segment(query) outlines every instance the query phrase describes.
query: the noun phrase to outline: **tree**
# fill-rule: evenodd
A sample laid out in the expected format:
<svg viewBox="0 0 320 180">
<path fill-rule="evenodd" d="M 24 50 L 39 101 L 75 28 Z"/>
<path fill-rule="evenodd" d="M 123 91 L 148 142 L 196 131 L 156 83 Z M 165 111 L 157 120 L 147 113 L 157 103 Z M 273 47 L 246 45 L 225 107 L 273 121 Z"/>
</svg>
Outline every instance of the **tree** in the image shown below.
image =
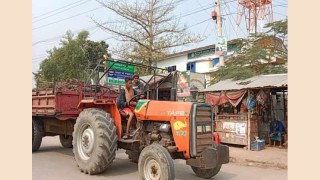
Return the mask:
<svg viewBox="0 0 320 180">
<path fill-rule="evenodd" d="M 180 0 L 143 0 L 115 0 L 105 1 L 97 0 L 100 4 L 118 15 L 121 19 L 114 21 L 100 22 L 96 19 L 92 19 L 99 27 L 113 34 L 115 38 L 124 43 L 115 52 L 121 57 L 130 60 L 140 62 L 146 65 L 151 65 L 168 54 L 169 50 L 175 47 L 185 45 L 192 43 L 199 42 L 201 38 L 192 34 L 187 32 L 186 26 L 179 25 L 178 21 L 172 14 L 175 7 Z M 150 73 L 150 69 L 147 69 L 147 73 Z"/>
<path fill-rule="evenodd" d="M 89 33 L 86 31 L 81 31 L 74 39 L 74 35 L 70 32 L 67 32 L 64 38 L 60 42 L 60 47 L 55 47 L 51 50 L 48 51 L 48 56 L 45 60 L 41 62 L 39 72 L 35 75 L 35 79 L 37 83 L 37 88 L 41 83 L 39 82 L 50 82 L 63 81 L 67 80 L 74 79 L 82 81 L 88 80 L 88 76 L 92 73 L 92 69 L 100 62 L 104 54 L 108 54 L 107 50 L 108 46 L 104 41 L 96 42 L 88 40 Z"/>
<path fill-rule="evenodd" d="M 212 74 L 213 80 L 211 83 L 215 83 L 222 80 L 229 79 L 237 80 L 242 79 L 246 79 L 257 75 L 264 74 L 270 74 L 287 73 L 287 68 L 284 62 L 287 62 L 287 20 L 279 21 L 265 25 L 265 27 L 270 29 L 264 33 L 252 35 L 245 39 L 238 39 L 235 43 L 237 46 L 238 51 L 226 59 L 225 66 L 221 67 L 215 72 Z M 283 63 L 274 62 L 275 59 L 282 62 Z"/>
</svg>

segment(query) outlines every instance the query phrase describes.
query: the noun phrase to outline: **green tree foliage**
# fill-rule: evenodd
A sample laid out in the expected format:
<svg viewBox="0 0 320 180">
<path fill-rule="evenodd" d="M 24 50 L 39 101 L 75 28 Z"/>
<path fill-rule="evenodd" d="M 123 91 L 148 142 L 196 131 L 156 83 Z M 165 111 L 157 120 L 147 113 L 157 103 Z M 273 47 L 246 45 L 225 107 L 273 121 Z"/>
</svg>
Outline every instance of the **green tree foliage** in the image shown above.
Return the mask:
<svg viewBox="0 0 320 180">
<path fill-rule="evenodd" d="M 213 80 L 211 83 L 215 83 L 227 79 L 231 79 L 235 80 L 246 79 L 257 75 L 266 74 L 272 74 L 285 73 L 287 72 L 287 68 L 284 63 L 287 62 L 287 20 L 273 22 L 264 27 L 269 29 L 264 33 L 252 35 L 245 39 L 239 39 L 234 42 L 237 46 L 237 52 L 230 56 L 225 59 L 225 66 L 220 68 L 212 74 Z M 282 61 L 282 63 L 273 63 L 271 60 L 275 58 Z"/>
<path fill-rule="evenodd" d="M 96 42 L 88 40 L 89 33 L 86 31 L 82 31 L 75 37 L 71 32 L 67 32 L 64 38 L 60 42 L 60 47 L 55 47 L 48 51 L 48 56 L 45 60 L 41 62 L 40 66 L 39 73 L 35 75 L 35 79 L 37 83 L 37 87 L 45 82 L 50 82 L 63 81 L 67 80 L 74 79 L 82 81 L 88 80 L 89 76 L 92 72 L 92 70 L 97 64 L 102 62 L 103 56 L 104 54 L 108 54 L 107 50 L 108 46 L 104 41 Z"/>
</svg>

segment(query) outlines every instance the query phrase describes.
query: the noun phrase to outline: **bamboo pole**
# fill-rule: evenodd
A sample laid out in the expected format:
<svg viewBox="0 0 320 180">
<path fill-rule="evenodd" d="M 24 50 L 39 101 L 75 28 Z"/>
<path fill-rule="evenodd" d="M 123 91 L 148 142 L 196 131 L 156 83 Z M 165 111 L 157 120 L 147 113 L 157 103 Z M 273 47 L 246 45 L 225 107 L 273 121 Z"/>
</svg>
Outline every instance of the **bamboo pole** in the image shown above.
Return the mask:
<svg viewBox="0 0 320 180">
<path fill-rule="evenodd" d="M 250 119 L 251 114 L 251 110 L 248 109 L 247 116 L 247 130 L 248 138 L 247 137 L 248 144 L 247 142 L 248 146 L 248 150 L 251 150 L 251 117 Z M 248 98 L 249 96 L 251 91 L 248 89 Z"/>
</svg>

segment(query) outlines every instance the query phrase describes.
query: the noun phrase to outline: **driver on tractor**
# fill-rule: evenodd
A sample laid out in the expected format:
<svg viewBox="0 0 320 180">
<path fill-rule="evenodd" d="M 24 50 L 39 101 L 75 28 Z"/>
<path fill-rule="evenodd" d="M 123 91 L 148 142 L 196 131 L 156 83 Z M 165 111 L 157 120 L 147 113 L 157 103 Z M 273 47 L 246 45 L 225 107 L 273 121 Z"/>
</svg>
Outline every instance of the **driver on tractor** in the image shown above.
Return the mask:
<svg viewBox="0 0 320 180">
<path fill-rule="evenodd" d="M 136 106 L 136 102 L 132 101 L 132 99 L 139 93 L 133 89 L 132 86 L 132 79 L 128 77 L 126 77 L 125 80 L 125 88 L 123 89 L 121 89 L 120 94 L 117 101 L 117 105 L 120 112 L 121 113 L 125 115 L 125 117 L 128 117 L 127 127 L 126 128 L 126 132 L 123 137 L 123 139 L 128 139 L 129 133 L 129 129 L 131 125 L 131 122 L 134 116 L 133 110 L 134 112 L 134 107 Z"/>
</svg>

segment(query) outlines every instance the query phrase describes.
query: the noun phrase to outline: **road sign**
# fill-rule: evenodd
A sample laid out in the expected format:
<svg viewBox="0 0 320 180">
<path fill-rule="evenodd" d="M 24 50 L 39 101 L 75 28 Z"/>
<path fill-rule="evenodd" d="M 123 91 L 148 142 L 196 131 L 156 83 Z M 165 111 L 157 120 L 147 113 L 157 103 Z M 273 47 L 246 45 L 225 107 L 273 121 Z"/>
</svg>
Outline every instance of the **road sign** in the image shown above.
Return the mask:
<svg viewBox="0 0 320 180">
<path fill-rule="evenodd" d="M 135 72 L 135 67 L 134 65 L 130 65 L 123 63 L 118 62 L 114 62 L 108 61 L 108 67 L 111 67 L 111 70 L 118 71 L 133 73 Z"/>
<path fill-rule="evenodd" d="M 125 83 L 124 79 L 127 77 L 132 77 L 134 74 L 135 70 L 135 66 L 133 65 L 129 65 L 124 63 L 116 62 L 112 62 L 108 61 L 108 67 L 111 67 L 109 71 L 107 76 L 107 80 L 108 84 L 115 85 L 124 85 Z"/>
</svg>

